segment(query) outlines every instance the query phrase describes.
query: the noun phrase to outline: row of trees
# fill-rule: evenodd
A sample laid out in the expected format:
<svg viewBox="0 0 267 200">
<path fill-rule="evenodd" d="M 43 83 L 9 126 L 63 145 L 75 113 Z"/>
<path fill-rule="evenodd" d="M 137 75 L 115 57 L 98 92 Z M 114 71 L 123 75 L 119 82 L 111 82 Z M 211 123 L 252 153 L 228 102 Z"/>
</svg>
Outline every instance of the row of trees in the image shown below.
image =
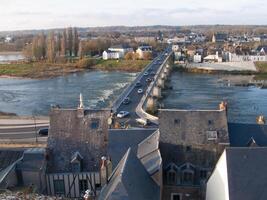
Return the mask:
<svg viewBox="0 0 267 200">
<path fill-rule="evenodd" d="M 37 61 L 43 60 L 47 60 L 49 62 L 55 62 L 56 58 L 61 57 L 70 57 L 74 56 L 74 57 L 78 56 L 79 48 L 79 43 L 80 43 L 77 30 L 76 28 L 71 28 L 71 27 L 66 29 L 63 33 L 59 33 L 55 34 L 53 31 L 48 34 L 48 37 L 43 34 L 38 35 L 33 38 L 32 43 L 28 43 L 24 49 L 23 52 L 26 57 Z"/>
</svg>

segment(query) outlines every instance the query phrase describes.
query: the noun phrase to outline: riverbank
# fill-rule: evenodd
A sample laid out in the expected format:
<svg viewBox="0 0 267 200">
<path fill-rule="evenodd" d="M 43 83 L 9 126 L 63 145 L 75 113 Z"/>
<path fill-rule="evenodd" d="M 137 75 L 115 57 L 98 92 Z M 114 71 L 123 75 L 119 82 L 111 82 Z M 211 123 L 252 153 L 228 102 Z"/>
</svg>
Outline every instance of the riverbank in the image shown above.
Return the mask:
<svg viewBox="0 0 267 200">
<path fill-rule="evenodd" d="M 140 71 L 151 61 L 143 60 L 107 60 L 107 61 L 100 59 L 85 59 L 71 63 L 55 63 L 37 62 L 25 63 L 25 62 L 6 64 L 0 64 L 0 78 L 20 78 L 43 79 L 47 79 L 56 77 L 63 76 L 73 73 L 81 72 L 87 70 L 94 70 L 113 71 L 136 72 Z"/>
</svg>

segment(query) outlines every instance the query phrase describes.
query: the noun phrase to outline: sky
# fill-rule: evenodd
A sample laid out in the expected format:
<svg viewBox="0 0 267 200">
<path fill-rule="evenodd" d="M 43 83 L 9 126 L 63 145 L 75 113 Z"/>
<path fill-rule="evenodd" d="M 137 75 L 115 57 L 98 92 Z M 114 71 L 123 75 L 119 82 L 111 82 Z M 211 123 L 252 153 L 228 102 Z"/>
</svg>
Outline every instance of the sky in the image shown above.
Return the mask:
<svg viewBox="0 0 267 200">
<path fill-rule="evenodd" d="M 182 25 L 217 24 L 243 24 L 248 25 L 252 24 L 263 25 L 267 24 L 267 0 L 173 0 L 70 0 L 0 0 L 0 31 L 13 30 L 39 29 L 56 28 L 63 28 L 69 26 L 85 27 L 104 26 L 113 26 L 120 25 L 133 26 L 156 25 L 173 25 L 177 26 Z"/>
</svg>

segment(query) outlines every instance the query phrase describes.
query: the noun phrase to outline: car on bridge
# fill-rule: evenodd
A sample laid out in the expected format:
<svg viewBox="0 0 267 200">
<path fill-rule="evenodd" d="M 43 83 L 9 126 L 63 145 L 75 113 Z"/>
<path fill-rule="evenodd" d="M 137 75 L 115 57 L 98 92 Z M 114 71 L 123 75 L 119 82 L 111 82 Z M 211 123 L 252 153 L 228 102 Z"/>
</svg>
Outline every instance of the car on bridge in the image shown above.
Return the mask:
<svg viewBox="0 0 267 200">
<path fill-rule="evenodd" d="M 135 87 L 141 87 L 142 85 L 140 81 L 138 81 L 135 85 Z"/>
<path fill-rule="evenodd" d="M 146 72 L 145 71 L 144 76 L 148 76 L 148 72 Z"/>
<path fill-rule="evenodd" d="M 129 115 L 130 113 L 127 111 L 120 111 L 117 115 L 118 118 L 123 118 Z"/>
<path fill-rule="evenodd" d="M 151 78 L 147 78 L 146 81 L 147 82 L 151 82 L 153 80 Z"/>
<path fill-rule="evenodd" d="M 122 103 L 125 105 L 127 105 L 131 102 L 129 97 L 128 97 L 124 99 Z"/>
<path fill-rule="evenodd" d="M 143 92 L 143 89 L 138 89 L 137 93 L 140 94 L 144 93 Z"/>
</svg>

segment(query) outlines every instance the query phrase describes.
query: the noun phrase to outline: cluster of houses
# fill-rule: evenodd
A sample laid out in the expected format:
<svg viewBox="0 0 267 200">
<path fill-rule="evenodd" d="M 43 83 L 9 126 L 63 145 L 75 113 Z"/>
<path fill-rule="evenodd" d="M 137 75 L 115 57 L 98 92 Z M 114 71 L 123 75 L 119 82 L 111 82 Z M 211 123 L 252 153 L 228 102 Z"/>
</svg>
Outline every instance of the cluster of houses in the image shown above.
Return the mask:
<svg viewBox="0 0 267 200">
<path fill-rule="evenodd" d="M 103 60 L 116 59 L 123 59 L 126 54 L 129 53 L 134 53 L 134 49 L 128 45 L 118 45 L 110 47 L 108 50 L 107 50 L 102 53 L 102 56 Z M 151 46 L 147 44 L 143 44 L 139 46 L 135 52 L 138 56 L 139 59 L 143 59 L 145 54 L 147 53 L 151 53 L 152 55 L 152 46 Z"/>
<path fill-rule="evenodd" d="M 242 50 L 242 45 L 231 45 L 231 47 L 227 46 L 219 47 L 214 46 L 206 47 L 208 46 L 194 45 L 173 44 L 173 48 L 172 48 L 175 53 L 175 56 L 176 60 L 181 62 L 182 63 L 187 62 L 185 61 L 196 63 L 200 63 L 204 62 L 210 63 L 214 63 L 219 62 L 217 63 L 226 62 L 248 62 L 267 61 L 267 46 L 263 46 L 261 45 L 254 49 L 247 51 L 247 49 Z"/>
<path fill-rule="evenodd" d="M 232 200 L 255 200 L 267 198 L 266 187 L 266 181 L 267 147 L 267 128 L 263 118 L 256 124 L 248 124 L 228 123 L 227 118 L 227 105 L 222 103 L 217 110 L 185 110 L 165 109 L 159 110 L 159 129 L 148 129 L 112 130 L 108 129 L 108 120 L 111 116 L 110 110 L 91 110 L 84 108 L 82 98 L 77 109 L 52 108 L 50 116 L 50 127 L 47 148 L 35 148 L 16 150 L 0 150 L 0 187 L 4 189 L 19 186 L 28 186 L 34 188 L 40 193 L 72 199 L 99 200 L 123 200 L 127 199 L 150 200 Z"/>
</svg>

